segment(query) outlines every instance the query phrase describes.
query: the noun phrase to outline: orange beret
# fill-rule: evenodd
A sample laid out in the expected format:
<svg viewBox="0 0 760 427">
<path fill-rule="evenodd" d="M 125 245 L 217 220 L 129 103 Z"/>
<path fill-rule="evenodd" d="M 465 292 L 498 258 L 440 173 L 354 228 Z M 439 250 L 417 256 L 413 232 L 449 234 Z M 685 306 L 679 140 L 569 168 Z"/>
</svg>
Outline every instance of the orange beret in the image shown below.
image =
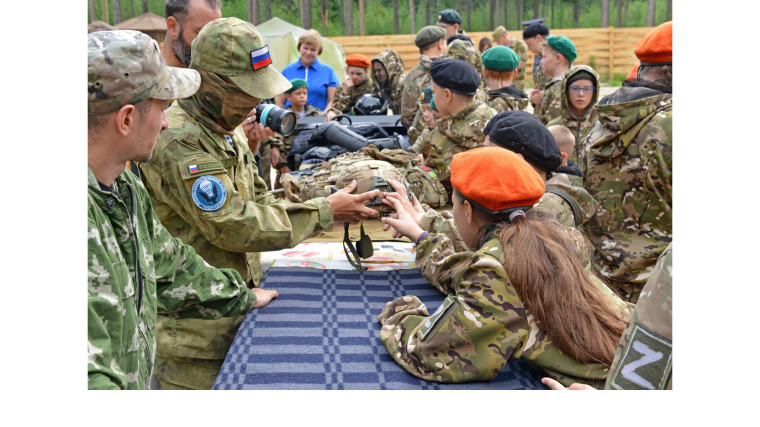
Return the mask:
<svg viewBox="0 0 760 427">
<path fill-rule="evenodd" d="M 640 66 L 640 62 L 637 62 L 627 76 L 626 79 L 628 79 L 632 80 L 637 78 L 639 66 Z"/>
<path fill-rule="evenodd" d="M 528 163 L 512 151 L 499 147 L 481 147 L 457 154 L 452 159 L 450 167 L 452 185 L 457 192 L 469 199 L 494 212 L 519 207 L 529 208 L 540 200 L 545 191 L 544 181 Z"/>
<path fill-rule="evenodd" d="M 672 63 L 672 21 L 668 21 L 658 26 L 638 43 L 634 50 L 635 54 L 640 61 L 642 65 L 655 65 Z"/>
<path fill-rule="evenodd" d="M 370 60 L 365 56 L 361 54 L 351 54 L 346 57 L 346 64 L 349 66 L 354 66 L 358 67 L 367 68 L 371 66 Z"/>
</svg>

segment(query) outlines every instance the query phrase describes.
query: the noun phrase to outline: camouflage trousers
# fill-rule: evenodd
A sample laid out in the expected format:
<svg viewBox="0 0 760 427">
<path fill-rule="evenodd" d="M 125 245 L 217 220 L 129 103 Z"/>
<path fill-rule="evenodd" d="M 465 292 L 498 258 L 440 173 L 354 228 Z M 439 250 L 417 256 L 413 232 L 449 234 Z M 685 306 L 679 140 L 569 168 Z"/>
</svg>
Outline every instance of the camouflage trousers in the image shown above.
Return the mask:
<svg viewBox="0 0 760 427">
<path fill-rule="evenodd" d="M 151 379 L 157 388 L 168 390 L 192 389 L 205 390 L 211 389 L 244 316 L 238 316 L 213 320 L 189 319 L 175 319 L 159 315 L 157 320 L 156 341 L 157 339 L 156 356 Z"/>
</svg>

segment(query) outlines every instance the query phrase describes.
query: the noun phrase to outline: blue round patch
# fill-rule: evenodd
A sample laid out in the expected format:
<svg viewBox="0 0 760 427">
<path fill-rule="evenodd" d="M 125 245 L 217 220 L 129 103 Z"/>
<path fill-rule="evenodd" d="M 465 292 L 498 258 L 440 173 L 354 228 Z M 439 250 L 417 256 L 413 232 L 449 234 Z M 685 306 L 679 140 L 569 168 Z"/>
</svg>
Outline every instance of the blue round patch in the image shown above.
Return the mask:
<svg viewBox="0 0 760 427">
<path fill-rule="evenodd" d="M 227 189 L 220 179 L 212 175 L 205 175 L 197 178 L 191 189 L 191 195 L 193 200 L 197 207 L 204 211 L 213 211 L 217 210 L 223 206 L 227 197 Z"/>
</svg>

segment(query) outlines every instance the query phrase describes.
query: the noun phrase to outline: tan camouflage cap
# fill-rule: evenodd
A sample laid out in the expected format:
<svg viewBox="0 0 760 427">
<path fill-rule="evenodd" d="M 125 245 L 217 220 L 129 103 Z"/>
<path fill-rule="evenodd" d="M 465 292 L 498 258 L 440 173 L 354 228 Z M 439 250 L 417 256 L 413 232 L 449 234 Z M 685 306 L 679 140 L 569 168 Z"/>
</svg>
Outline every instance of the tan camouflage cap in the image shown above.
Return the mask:
<svg viewBox="0 0 760 427">
<path fill-rule="evenodd" d="M 268 47 L 254 26 L 250 23 L 233 17 L 217 19 L 206 24 L 192 43 L 190 68 L 202 69 L 227 76 L 243 91 L 252 96 L 261 99 L 268 99 L 287 91 L 291 86 L 290 82 L 273 67 Z"/>
<path fill-rule="evenodd" d="M 504 34 L 507 34 L 507 31 L 505 27 L 500 25 L 493 31 L 492 36 L 492 40 L 497 41 L 499 37 Z"/>
<path fill-rule="evenodd" d="M 124 30 L 92 32 L 88 36 L 88 114 L 104 114 L 116 111 L 124 105 L 137 103 L 148 98 L 167 100 L 184 98 L 193 95 L 200 85 L 200 74 L 196 71 L 166 66 L 159 53 L 158 45 L 152 38 L 138 31 Z"/>
</svg>

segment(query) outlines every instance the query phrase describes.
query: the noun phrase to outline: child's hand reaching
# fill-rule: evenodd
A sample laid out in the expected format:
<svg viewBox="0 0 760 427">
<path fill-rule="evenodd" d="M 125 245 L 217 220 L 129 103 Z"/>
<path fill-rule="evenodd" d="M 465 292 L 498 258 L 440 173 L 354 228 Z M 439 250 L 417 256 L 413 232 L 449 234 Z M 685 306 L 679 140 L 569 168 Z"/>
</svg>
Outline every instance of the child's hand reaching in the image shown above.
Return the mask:
<svg viewBox="0 0 760 427">
<path fill-rule="evenodd" d="M 395 229 L 395 232 L 406 237 L 415 242 L 423 232 L 423 231 L 412 216 L 403 206 L 400 197 L 396 197 L 399 193 L 386 193 L 383 202 L 393 207 L 397 212 L 391 216 L 381 218 L 381 221 L 385 224 L 391 226 Z"/>
</svg>

